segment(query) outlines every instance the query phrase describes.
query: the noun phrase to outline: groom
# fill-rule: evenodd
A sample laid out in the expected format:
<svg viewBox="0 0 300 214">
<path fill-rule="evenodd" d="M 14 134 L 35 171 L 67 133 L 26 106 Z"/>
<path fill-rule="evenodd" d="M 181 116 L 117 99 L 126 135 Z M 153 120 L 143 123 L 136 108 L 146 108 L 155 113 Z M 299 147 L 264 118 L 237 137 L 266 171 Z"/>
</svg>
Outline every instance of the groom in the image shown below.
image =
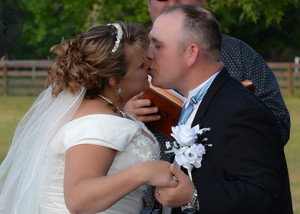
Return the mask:
<svg viewBox="0 0 300 214">
<path fill-rule="evenodd" d="M 218 214 L 222 213 L 241 214 L 287 214 L 292 213 L 292 206 L 288 174 L 282 141 L 279 128 L 274 117 L 268 108 L 248 90 L 230 76 L 220 59 L 221 53 L 221 34 L 218 23 L 211 13 L 205 10 L 186 5 L 181 5 L 167 8 L 156 20 L 150 33 L 150 44 L 147 55 L 151 62 L 149 74 L 152 78 L 152 85 L 164 88 L 171 88 L 179 91 L 187 98 L 182 113 L 189 110 L 191 105 L 191 111 L 181 123 L 193 127 L 199 124 L 201 128 L 211 128 L 201 136 L 202 144 L 211 144 L 211 147 L 207 147 L 200 166 L 198 165 L 192 169 L 192 180 L 175 165 L 171 165 L 171 170 L 178 180 L 178 186 L 174 188 L 167 188 L 159 187 L 156 191 L 156 199 L 165 206 L 175 207 L 171 213 L 181 213 L 185 209 L 191 209 L 202 214 Z"/>
</svg>

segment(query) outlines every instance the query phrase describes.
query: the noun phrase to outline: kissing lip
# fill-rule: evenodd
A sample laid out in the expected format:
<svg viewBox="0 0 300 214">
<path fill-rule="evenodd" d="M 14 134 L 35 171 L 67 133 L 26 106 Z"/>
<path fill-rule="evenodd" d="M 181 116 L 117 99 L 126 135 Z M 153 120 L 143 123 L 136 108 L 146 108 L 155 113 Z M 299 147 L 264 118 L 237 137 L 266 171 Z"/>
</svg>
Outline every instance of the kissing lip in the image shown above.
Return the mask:
<svg viewBox="0 0 300 214">
<path fill-rule="evenodd" d="M 154 69 L 150 67 L 148 69 L 148 75 L 152 76 L 153 72 L 155 72 L 155 69 Z"/>
<path fill-rule="evenodd" d="M 151 73 L 152 69 L 151 67 L 148 67 L 147 71 L 149 76 L 150 74 L 151 76 L 152 71 Z"/>
</svg>

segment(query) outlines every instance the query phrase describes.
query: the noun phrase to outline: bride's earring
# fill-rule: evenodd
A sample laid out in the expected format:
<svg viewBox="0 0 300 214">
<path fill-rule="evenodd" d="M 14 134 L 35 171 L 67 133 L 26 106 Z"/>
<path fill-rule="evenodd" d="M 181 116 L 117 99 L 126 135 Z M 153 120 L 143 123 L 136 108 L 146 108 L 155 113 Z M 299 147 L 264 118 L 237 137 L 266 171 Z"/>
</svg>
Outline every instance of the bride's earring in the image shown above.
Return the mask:
<svg viewBox="0 0 300 214">
<path fill-rule="evenodd" d="M 119 85 L 117 91 L 116 89 L 116 93 L 119 97 L 121 94 L 122 90 L 120 86 Z"/>
</svg>

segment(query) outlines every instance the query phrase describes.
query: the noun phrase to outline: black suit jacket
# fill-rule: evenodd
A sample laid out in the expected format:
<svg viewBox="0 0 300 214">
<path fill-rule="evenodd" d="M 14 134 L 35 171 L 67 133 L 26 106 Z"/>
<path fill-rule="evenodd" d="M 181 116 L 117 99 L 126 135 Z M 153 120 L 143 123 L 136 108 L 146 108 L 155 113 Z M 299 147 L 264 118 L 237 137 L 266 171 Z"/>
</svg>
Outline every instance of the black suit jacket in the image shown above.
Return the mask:
<svg viewBox="0 0 300 214">
<path fill-rule="evenodd" d="M 293 213 L 292 208 L 290 188 L 287 167 L 279 129 L 277 123 L 270 110 L 253 94 L 239 82 L 230 77 L 229 73 L 224 68 L 213 82 L 202 101 L 194 118 L 192 126 L 199 124 L 201 128 L 208 127 L 212 128 L 209 132 L 205 132 L 203 136 L 208 138 L 207 144 L 212 144 L 212 147 L 207 147 L 206 153 L 203 158 L 201 167 L 192 171 L 194 184 L 197 188 L 201 214 L 286 214 Z M 172 213 L 181 213 L 180 209 L 173 209 Z"/>
</svg>

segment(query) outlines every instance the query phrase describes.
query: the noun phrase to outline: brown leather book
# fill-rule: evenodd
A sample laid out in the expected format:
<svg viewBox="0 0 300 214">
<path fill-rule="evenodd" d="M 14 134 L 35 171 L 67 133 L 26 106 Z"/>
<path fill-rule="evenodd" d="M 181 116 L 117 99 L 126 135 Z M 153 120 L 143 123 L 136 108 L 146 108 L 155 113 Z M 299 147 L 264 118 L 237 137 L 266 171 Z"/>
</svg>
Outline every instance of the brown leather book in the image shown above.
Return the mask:
<svg viewBox="0 0 300 214">
<path fill-rule="evenodd" d="M 171 140 L 172 140 L 171 133 L 171 127 L 177 125 L 183 103 L 183 97 L 179 95 L 174 90 L 168 90 L 156 87 L 150 84 L 150 88 L 144 92 L 144 98 L 147 98 L 151 100 L 153 106 L 157 106 L 159 109 L 159 114 L 161 115 L 161 119 L 153 122 L 149 122 L 146 124 L 155 129 L 163 134 Z M 250 80 L 245 80 L 240 82 L 251 91 L 254 92 L 256 87 Z"/>
<path fill-rule="evenodd" d="M 147 125 L 151 126 L 152 127 L 166 136 L 170 139 L 172 139 L 171 135 L 170 137 L 171 131 L 171 126 L 176 126 L 180 115 L 181 109 L 183 102 L 183 97 L 181 97 L 175 92 L 172 93 L 172 90 L 166 90 L 161 88 L 155 87 L 154 86 L 150 84 L 150 89 L 146 90 L 143 98 L 147 98 L 151 100 L 153 106 L 157 106 L 159 109 L 159 114 L 161 115 L 161 119 L 157 121 L 147 123 Z"/>
<path fill-rule="evenodd" d="M 256 88 L 256 87 L 251 80 L 245 80 L 241 82 L 242 84 L 252 92 L 254 93 Z"/>
</svg>

